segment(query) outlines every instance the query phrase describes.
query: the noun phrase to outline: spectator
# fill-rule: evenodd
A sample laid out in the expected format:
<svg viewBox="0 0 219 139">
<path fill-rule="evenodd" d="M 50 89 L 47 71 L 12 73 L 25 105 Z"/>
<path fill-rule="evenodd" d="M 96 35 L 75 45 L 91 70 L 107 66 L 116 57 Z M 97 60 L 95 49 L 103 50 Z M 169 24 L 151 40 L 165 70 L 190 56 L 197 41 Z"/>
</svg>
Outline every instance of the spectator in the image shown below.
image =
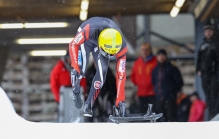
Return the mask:
<svg viewBox="0 0 219 139">
<path fill-rule="evenodd" d="M 192 103 L 190 110 L 189 119 L 188 121 L 191 122 L 199 122 L 204 121 L 204 114 L 206 106 L 204 102 L 200 100 L 198 95 L 196 92 L 194 93 L 190 96 L 190 100 Z"/>
<path fill-rule="evenodd" d="M 182 77 L 180 71 L 167 60 L 167 54 L 165 50 L 164 49 L 160 49 L 157 54 L 158 65 L 157 65 L 153 71 L 152 76 L 152 81 L 154 86 L 154 90 L 156 95 L 156 110 L 158 113 L 162 113 L 164 114 L 162 119 L 160 120 L 163 121 L 167 121 L 172 122 L 176 121 L 176 96 L 179 91 L 181 91 L 182 85 L 183 87 L 183 82 Z"/>
<path fill-rule="evenodd" d="M 196 71 L 199 76 L 201 76 L 202 82 L 202 87 L 204 91 L 206 99 L 207 107 L 209 110 L 209 118 L 213 118 L 217 113 L 218 112 L 216 106 L 217 101 L 216 99 L 218 95 L 218 78 L 217 76 L 219 68 L 218 60 L 219 52 L 215 50 L 218 50 L 219 44 L 218 39 L 215 34 L 215 30 L 214 25 L 207 23 L 204 27 L 204 33 L 205 37 L 199 49 L 198 54 L 197 60 Z"/>
<path fill-rule="evenodd" d="M 134 63 L 131 74 L 131 81 L 138 87 L 137 94 L 139 102 L 140 107 L 140 111 L 141 113 L 145 113 L 147 111 L 148 103 L 153 104 L 154 104 L 155 99 L 155 95 L 154 90 L 151 79 L 152 70 L 153 70 L 157 63 L 156 56 L 153 55 L 151 47 L 149 43 L 143 43 L 141 46 L 140 56 L 139 57 Z"/>
<path fill-rule="evenodd" d="M 105 83 L 104 83 L 99 95 L 98 94 L 97 101 L 95 101 L 93 108 L 93 117 L 88 120 L 90 122 L 106 122 L 108 119 L 109 115 L 113 114 L 112 113 L 112 108 L 115 102 L 116 96 L 116 79 L 112 71 L 109 66 L 107 71 Z M 86 93 L 87 91 L 88 93 L 92 84 L 93 77 L 95 76 L 96 72 L 96 67 L 94 63 L 88 68 L 86 75 L 85 74 L 87 83 Z"/>
<path fill-rule="evenodd" d="M 70 74 L 71 67 L 70 64 L 71 62 L 68 50 L 66 54 L 61 60 L 60 59 L 54 67 L 51 72 L 50 79 L 50 86 L 56 102 L 59 103 L 59 98 L 60 93 L 59 93 L 61 85 L 62 86 L 71 87 L 71 83 Z M 81 82 L 81 87 L 82 85 L 85 90 L 86 84 L 86 82 L 84 78 L 83 79 Z"/>
<path fill-rule="evenodd" d="M 190 105 L 191 107 L 190 97 L 183 93 L 184 92 L 181 92 L 177 93 L 177 122 L 187 122 L 189 117 Z"/>
</svg>

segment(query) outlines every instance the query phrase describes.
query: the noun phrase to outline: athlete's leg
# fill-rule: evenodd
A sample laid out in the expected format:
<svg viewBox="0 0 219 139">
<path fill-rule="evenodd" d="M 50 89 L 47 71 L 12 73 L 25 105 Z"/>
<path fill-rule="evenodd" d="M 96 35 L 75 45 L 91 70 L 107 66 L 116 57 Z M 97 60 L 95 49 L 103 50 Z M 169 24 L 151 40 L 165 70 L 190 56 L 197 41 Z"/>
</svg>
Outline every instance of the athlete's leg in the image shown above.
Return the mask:
<svg viewBox="0 0 219 139">
<path fill-rule="evenodd" d="M 95 66 L 96 64 L 96 73 L 93 79 L 90 91 L 87 99 L 85 103 L 86 104 L 91 105 L 91 107 L 93 106 L 94 102 L 98 95 L 103 84 L 104 84 L 108 68 L 109 60 L 109 59 L 103 56 L 99 53 L 99 50 L 95 50 L 97 51 L 93 51 L 92 53 L 94 60 Z"/>
</svg>

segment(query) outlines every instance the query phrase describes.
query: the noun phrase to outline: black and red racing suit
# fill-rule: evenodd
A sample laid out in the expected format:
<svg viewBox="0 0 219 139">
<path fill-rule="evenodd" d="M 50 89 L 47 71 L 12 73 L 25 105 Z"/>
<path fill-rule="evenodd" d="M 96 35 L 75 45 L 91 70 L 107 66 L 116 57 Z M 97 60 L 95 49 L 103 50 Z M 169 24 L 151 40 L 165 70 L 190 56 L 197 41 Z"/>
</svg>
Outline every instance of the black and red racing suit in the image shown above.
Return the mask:
<svg viewBox="0 0 219 139">
<path fill-rule="evenodd" d="M 89 95 L 85 103 L 87 104 L 91 104 L 93 107 L 93 104 L 99 93 L 102 86 L 105 81 L 105 79 L 110 59 L 100 54 L 98 46 L 98 39 L 99 35 L 104 29 L 108 28 L 112 28 L 118 30 L 121 34 L 123 36 L 121 31 L 115 23 L 111 20 L 107 18 L 97 17 L 93 17 L 82 23 L 80 27 L 79 27 L 76 35 L 69 45 L 69 49 L 71 60 L 71 65 L 78 75 L 80 75 L 76 77 L 80 79 L 80 78 L 85 75 L 85 73 L 87 66 L 90 54 L 91 52 L 94 59 L 95 64 L 97 68 L 96 73 L 93 79 L 91 88 L 90 90 Z M 126 70 L 126 56 L 127 48 L 126 43 L 124 39 L 124 37 L 122 37 L 122 46 L 120 50 L 116 55 L 116 77 L 117 93 L 116 106 L 118 106 L 118 103 L 125 100 L 125 92 Z M 72 85 L 74 89 L 75 84 L 73 81 Z M 76 74 L 71 74 L 72 78 Z"/>
</svg>

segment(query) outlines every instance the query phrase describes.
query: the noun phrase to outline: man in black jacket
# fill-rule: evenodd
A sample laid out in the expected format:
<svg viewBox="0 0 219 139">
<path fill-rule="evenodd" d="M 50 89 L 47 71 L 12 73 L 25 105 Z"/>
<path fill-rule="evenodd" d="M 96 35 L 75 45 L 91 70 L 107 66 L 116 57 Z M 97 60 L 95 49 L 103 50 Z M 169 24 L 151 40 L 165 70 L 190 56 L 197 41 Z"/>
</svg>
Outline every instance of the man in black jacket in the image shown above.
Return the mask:
<svg viewBox="0 0 219 139">
<path fill-rule="evenodd" d="M 204 27 L 204 33 L 205 37 L 200 47 L 199 48 L 197 60 L 196 71 L 199 76 L 201 76 L 202 82 L 202 87 L 204 91 L 206 99 L 206 103 L 209 111 L 209 118 L 213 118 L 217 113 L 218 112 L 216 107 L 218 92 L 218 68 L 219 70 L 218 65 L 219 60 L 218 59 L 219 53 L 218 48 L 219 46 L 218 39 L 215 34 L 215 29 L 213 25 L 211 24 L 206 24 Z"/>
<path fill-rule="evenodd" d="M 175 122 L 176 120 L 176 108 L 177 110 L 176 101 L 176 97 L 178 92 L 181 91 L 182 85 L 183 87 L 183 82 L 181 74 L 179 70 L 174 66 L 170 63 L 168 62 L 167 58 L 167 54 L 165 50 L 164 49 L 160 49 L 157 54 L 157 58 L 158 64 L 153 71 L 152 76 L 152 82 L 154 86 L 154 88 L 156 99 L 156 109 L 157 113 L 162 113 L 164 114 L 163 119 L 160 120 L 162 121 Z"/>
</svg>

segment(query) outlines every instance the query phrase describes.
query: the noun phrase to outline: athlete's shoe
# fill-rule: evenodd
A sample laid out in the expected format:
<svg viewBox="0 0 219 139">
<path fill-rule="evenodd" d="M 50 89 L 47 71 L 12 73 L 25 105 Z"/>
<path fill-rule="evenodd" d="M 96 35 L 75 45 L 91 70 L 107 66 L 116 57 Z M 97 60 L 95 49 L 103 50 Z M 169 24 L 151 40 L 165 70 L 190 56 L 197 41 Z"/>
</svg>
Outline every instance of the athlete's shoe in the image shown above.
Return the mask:
<svg viewBox="0 0 219 139">
<path fill-rule="evenodd" d="M 113 114 L 114 116 L 123 117 L 126 115 L 126 104 L 123 102 L 119 102 L 118 106 L 116 107 L 117 106 L 113 106 Z"/>
<path fill-rule="evenodd" d="M 92 117 L 93 115 L 92 108 L 90 104 L 85 104 L 84 107 L 84 116 L 88 117 Z"/>
<path fill-rule="evenodd" d="M 75 105 L 76 108 L 80 109 L 82 107 L 83 103 L 83 101 L 80 93 L 73 93 L 73 98 Z"/>
</svg>

